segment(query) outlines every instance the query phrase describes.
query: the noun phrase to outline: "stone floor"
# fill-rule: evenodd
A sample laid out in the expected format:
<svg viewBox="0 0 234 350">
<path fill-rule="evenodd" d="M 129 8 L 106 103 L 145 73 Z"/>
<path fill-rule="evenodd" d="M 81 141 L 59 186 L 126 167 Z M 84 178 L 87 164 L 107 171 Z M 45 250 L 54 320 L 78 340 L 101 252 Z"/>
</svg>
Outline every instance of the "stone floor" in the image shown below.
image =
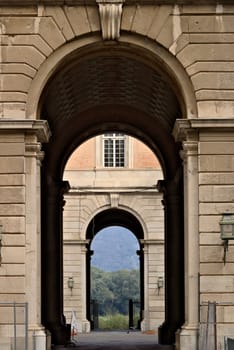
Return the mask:
<svg viewBox="0 0 234 350">
<path fill-rule="evenodd" d="M 74 349 L 91 350 L 95 350 L 106 349 L 110 350 L 114 349 L 125 350 L 152 350 L 172 350 L 174 346 L 164 346 L 157 344 L 157 334 L 145 334 L 138 331 L 122 332 L 112 331 L 114 332 L 97 332 L 92 332 L 88 334 L 80 334 L 75 338 L 73 342 L 66 347 L 56 347 L 56 350 Z"/>
</svg>

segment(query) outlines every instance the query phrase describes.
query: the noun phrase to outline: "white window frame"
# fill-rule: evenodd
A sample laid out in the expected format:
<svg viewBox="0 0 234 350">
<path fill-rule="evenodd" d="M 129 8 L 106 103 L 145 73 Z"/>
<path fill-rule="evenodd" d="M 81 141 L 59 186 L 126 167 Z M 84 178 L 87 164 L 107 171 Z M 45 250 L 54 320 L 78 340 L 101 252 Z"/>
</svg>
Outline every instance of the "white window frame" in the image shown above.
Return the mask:
<svg viewBox="0 0 234 350">
<path fill-rule="evenodd" d="M 124 168 L 127 166 L 126 157 L 126 136 L 124 133 L 120 133 L 114 132 L 112 133 L 106 133 L 102 135 L 102 143 L 103 157 L 102 155 L 103 161 L 103 167 L 106 168 L 114 168 L 119 169 Z M 109 166 L 106 162 L 105 150 L 105 141 L 107 140 L 111 140 L 113 143 L 113 163 L 110 165 Z M 123 163 L 122 164 L 118 165 L 118 160 L 117 149 L 118 141 L 123 141 L 123 154 L 119 156 L 121 157 L 122 155 L 123 159 Z M 120 158 L 120 163 L 121 163 L 121 159 Z"/>
</svg>

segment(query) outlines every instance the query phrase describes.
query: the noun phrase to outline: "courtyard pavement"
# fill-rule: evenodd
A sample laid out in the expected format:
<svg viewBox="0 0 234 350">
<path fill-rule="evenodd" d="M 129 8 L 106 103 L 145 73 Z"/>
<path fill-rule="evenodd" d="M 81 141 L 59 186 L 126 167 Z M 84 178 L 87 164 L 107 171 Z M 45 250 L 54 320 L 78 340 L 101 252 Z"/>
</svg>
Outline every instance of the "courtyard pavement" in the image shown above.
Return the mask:
<svg viewBox="0 0 234 350">
<path fill-rule="evenodd" d="M 86 334 L 80 334 L 76 336 L 73 343 L 69 344 L 66 348 L 62 347 L 56 347 L 56 350 L 70 349 L 85 350 L 96 350 L 104 349 L 109 350 L 114 349 L 125 350 L 154 350 L 171 350 L 174 348 L 171 346 L 163 346 L 157 344 L 157 334 L 146 334 L 139 331 L 111 331 L 105 332 L 97 331 Z"/>
</svg>

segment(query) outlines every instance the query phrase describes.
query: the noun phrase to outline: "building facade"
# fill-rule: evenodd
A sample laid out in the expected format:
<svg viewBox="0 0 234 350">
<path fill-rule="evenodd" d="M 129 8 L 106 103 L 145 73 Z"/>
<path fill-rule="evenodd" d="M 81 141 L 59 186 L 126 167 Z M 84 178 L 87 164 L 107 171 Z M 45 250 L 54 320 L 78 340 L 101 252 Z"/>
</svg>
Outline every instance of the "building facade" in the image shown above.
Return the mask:
<svg viewBox="0 0 234 350">
<path fill-rule="evenodd" d="M 120 224 L 127 228 L 131 226 L 131 217 L 125 224 L 120 218 L 111 220 L 113 210 L 134 217 L 141 227 L 142 235 L 137 230 L 132 232 L 139 241 L 140 279 L 141 298 L 140 302 L 141 314 L 140 327 L 142 331 L 156 330 L 162 323 L 164 319 L 164 290 L 163 286 L 164 274 L 164 224 L 162 200 L 162 195 L 156 188 L 157 182 L 163 178 L 161 168 L 154 154 L 144 144 L 129 136 L 119 133 L 107 133 L 87 141 L 74 151 L 65 168 L 64 180 L 69 181 L 70 190 L 64 197 L 65 201 L 63 221 L 64 238 L 64 311 L 67 321 L 71 320 L 72 311 L 76 312 L 80 332 L 89 332 L 91 328 L 90 300 L 90 277 L 88 273 L 90 269 L 90 247 L 97 231 L 96 226 L 96 218 L 100 215 L 106 216 L 108 221 L 102 228 Z M 73 288 L 69 288 L 70 278 L 73 282 Z M 91 222 L 92 232 L 87 232 Z"/>
<path fill-rule="evenodd" d="M 87 139 L 99 134 L 113 131 L 132 135 L 147 144 L 158 158 L 162 168 L 163 177 L 156 188 L 163 195 L 165 228 L 165 310 L 164 321 L 159 329 L 159 341 L 163 344 L 176 344 L 177 349 L 198 349 L 201 310 L 208 301 L 217 301 L 217 343 L 222 350 L 224 336 L 234 336 L 233 305 L 234 301 L 233 246 L 231 239 L 224 258 L 224 242 L 220 236 L 220 222 L 224 214 L 234 212 L 234 122 L 233 111 L 234 51 L 233 36 L 234 2 L 230 0 L 202 0 L 195 3 L 191 0 L 118 1 L 46 0 L 0 0 L 0 65 L 1 69 L 0 134 L 0 303 L 4 304 L 4 312 L 0 313 L 0 343 L 8 350 L 13 338 L 13 323 L 9 303 L 28 303 L 29 317 L 29 347 L 35 342 L 36 350 L 50 348 L 50 340 L 58 346 L 66 342 L 66 325 L 63 315 L 63 214 L 64 196 L 69 190 L 69 183 L 63 180 L 64 168 L 72 152 Z M 98 216 L 100 226 L 104 221 L 103 217 Z M 117 215 L 113 209 L 112 218 Z"/>
</svg>

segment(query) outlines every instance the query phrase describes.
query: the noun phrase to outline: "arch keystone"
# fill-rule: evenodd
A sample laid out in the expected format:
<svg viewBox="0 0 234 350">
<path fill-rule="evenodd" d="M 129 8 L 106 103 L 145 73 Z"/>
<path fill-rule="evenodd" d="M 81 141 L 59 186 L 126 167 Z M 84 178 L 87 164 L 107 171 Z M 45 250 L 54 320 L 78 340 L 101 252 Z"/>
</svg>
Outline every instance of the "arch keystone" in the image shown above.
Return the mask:
<svg viewBox="0 0 234 350">
<path fill-rule="evenodd" d="M 117 40 L 120 36 L 120 31 L 122 12 L 122 6 L 124 2 L 124 0 L 96 0 L 97 3 L 99 7 L 99 12 L 101 24 L 102 32 L 102 36 L 103 40 Z"/>
</svg>

